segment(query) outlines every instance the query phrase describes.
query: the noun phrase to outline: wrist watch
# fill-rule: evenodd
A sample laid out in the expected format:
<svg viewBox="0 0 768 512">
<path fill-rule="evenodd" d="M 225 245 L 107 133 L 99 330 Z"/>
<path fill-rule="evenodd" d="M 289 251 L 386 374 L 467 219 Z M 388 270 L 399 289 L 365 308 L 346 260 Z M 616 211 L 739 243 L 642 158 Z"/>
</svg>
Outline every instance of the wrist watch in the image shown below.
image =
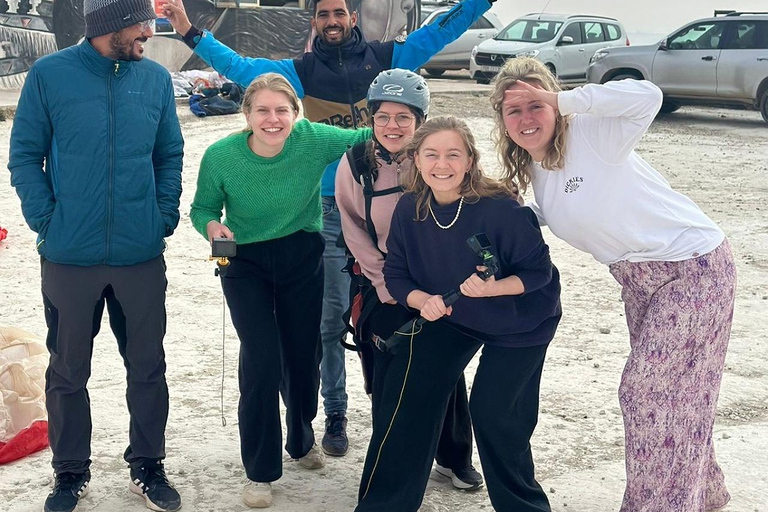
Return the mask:
<svg viewBox="0 0 768 512">
<path fill-rule="evenodd" d="M 204 36 L 204 33 L 194 26 L 192 26 L 183 37 L 184 43 L 193 50 Z"/>
</svg>

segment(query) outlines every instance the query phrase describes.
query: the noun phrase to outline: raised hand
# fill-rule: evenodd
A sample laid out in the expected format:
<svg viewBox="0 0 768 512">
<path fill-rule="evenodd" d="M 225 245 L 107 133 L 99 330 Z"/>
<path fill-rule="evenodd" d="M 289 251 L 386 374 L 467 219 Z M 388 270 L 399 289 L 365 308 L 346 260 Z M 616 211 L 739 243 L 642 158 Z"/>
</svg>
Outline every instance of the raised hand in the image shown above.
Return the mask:
<svg viewBox="0 0 768 512">
<path fill-rule="evenodd" d="M 177 32 L 183 36 L 189 31 L 192 25 L 188 17 L 182 0 L 169 0 L 162 5 L 163 13 Z"/>
<path fill-rule="evenodd" d="M 536 86 L 530 84 L 521 80 L 519 80 L 505 91 L 504 107 L 524 105 L 536 101 L 540 101 L 552 107 L 557 110 L 558 106 L 557 97 L 558 93 L 548 91 Z"/>
</svg>

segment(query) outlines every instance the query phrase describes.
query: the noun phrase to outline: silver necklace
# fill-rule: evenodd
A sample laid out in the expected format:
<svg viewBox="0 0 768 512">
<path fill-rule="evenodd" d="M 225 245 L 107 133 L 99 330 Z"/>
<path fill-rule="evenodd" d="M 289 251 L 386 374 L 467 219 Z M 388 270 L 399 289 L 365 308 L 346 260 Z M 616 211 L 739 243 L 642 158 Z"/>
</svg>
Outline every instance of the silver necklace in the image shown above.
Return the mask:
<svg viewBox="0 0 768 512">
<path fill-rule="evenodd" d="M 446 230 L 452 227 L 456 223 L 458 219 L 463 205 L 464 199 L 465 198 L 461 197 L 459 203 L 457 211 L 452 221 L 447 225 L 442 225 L 437 219 L 431 207 L 431 200 L 428 204 L 428 208 L 431 215 L 434 221 L 439 228 Z"/>
</svg>

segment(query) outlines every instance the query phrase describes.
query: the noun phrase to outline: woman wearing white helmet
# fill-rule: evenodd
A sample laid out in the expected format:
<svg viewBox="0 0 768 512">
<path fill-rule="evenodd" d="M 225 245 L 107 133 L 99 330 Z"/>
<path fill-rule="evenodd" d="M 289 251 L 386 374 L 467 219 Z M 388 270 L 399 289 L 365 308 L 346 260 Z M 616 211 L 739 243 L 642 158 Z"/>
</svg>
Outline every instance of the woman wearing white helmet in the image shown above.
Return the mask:
<svg viewBox="0 0 768 512">
<path fill-rule="evenodd" d="M 336 177 L 336 200 L 341 216 L 343 235 L 347 246 L 356 261 L 353 290 L 358 297 L 359 308 L 355 313 L 355 342 L 362 354 L 367 392 L 372 396 L 374 423 L 383 375 L 391 359 L 390 355 L 379 349 L 381 340 L 389 338 L 397 328 L 415 316 L 413 312 L 398 304 L 387 291 L 382 272 L 386 255 L 386 245 L 392 214 L 401 195 L 400 175 L 409 172 L 414 162 L 401 152 L 411 140 L 415 131 L 425 120 L 429 110 L 429 91 L 425 80 L 418 74 L 401 68 L 381 72 L 370 86 L 367 99 L 373 127 L 373 139 L 349 150 L 340 163 Z M 472 465 L 472 433 L 465 380 L 462 374 L 449 401 L 436 454 L 436 471 L 450 480 L 455 488 L 474 491 L 484 483 L 482 477 Z"/>
</svg>

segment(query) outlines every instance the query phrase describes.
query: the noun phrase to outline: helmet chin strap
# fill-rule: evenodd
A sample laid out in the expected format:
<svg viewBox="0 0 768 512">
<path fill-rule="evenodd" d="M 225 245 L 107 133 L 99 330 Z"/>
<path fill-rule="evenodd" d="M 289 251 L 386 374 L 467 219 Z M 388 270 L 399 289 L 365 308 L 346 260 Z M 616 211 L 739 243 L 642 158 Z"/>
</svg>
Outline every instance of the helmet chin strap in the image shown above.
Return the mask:
<svg viewBox="0 0 768 512">
<path fill-rule="evenodd" d="M 375 154 L 383 160 L 388 164 L 392 163 L 396 155 L 392 155 L 380 142 L 376 137 L 375 134 L 372 134 L 372 138 L 374 145 Z"/>
</svg>

